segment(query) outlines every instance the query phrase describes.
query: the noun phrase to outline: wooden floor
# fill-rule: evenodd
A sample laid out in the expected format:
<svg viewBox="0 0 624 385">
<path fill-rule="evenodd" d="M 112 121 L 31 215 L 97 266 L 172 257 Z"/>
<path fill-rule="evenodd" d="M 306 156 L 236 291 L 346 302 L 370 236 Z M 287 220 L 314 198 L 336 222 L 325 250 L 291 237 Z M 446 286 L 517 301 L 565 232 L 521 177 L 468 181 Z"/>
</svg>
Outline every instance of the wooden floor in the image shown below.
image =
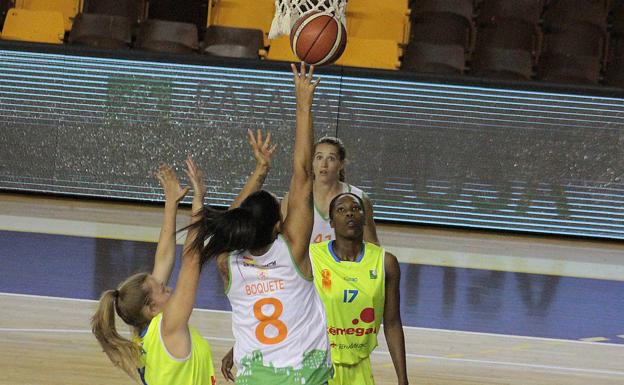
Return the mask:
<svg viewBox="0 0 624 385">
<path fill-rule="evenodd" d="M 556 384 L 582 385 L 623 384 L 624 380 L 624 346 L 620 345 L 493 335 L 414 328 L 406 328 L 407 360 L 411 384 L 459 385 L 510 384 L 534 385 Z M 131 383 L 121 371 L 114 369 L 93 338 L 87 326 L 95 307 L 95 301 L 76 300 L 0 294 L 0 374 L 0 384 L 13 385 L 45 384 L 50 385 L 110 385 Z M 217 362 L 233 343 L 229 312 L 196 311 L 191 321 L 211 344 Z M 396 384 L 390 358 L 383 339 L 372 358 L 377 385 Z M 215 362 L 217 370 L 221 363 Z M 220 384 L 224 382 L 219 373 Z"/>
<path fill-rule="evenodd" d="M 601 343 L 409 327 L 405 327 L 408 365 L 410 384 L 461 385 L 515 384 L 530 385 L 581 385 L 624 384 L 624 344 Z M 113 368 L 89 331 L 89 318 L 95 309 L 95 301 L 0 293 L 0 385 L 64 385 L 131 384 L 130 380 L 120 370 Z M 618 243 L 560 240 L 408 228 L 397 226 L 380 226 L 381 239 L 398 254 L 402 262 L 421 263 L 432 253 L 440 256 L 432 261 L 444 266 L 482 267 L 487 264 L 494 270 L 511 271 L 537 271 L 548 274 L 576 275 L 609 280 L 617 278 L 613 273 L 624 266 L 624 248 Z M 156 207 L 4 195 L 0 197 L 0 230 L 44 232 L 126 239 L 155 240 L 162 210 Z M 229 312 L 195 309 L 191 321 L 212 345 L 217 372 L 223 354 L 233 343 Z M 383 336 L 372 358 L 376 384 L 396 384 L 394 372 Z M 219 384 L 225 382 L 219 373 Z M 565 265 L 568 258 L 572 266 Z"/>
</svg>

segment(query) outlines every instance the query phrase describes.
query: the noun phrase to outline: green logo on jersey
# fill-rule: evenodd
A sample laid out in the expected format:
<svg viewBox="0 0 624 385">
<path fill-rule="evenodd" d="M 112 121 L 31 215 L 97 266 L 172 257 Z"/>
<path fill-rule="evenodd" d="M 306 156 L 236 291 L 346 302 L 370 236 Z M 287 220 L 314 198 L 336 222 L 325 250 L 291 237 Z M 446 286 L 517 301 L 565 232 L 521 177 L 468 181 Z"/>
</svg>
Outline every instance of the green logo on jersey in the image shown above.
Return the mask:
<svg viewBox="0 0 624 385">
<path fill-rule="evenodd" d="M 369 271 L 370 275 L 370 279 L 377 279 L 377 270 L 375 269 Z"/>
</svg>

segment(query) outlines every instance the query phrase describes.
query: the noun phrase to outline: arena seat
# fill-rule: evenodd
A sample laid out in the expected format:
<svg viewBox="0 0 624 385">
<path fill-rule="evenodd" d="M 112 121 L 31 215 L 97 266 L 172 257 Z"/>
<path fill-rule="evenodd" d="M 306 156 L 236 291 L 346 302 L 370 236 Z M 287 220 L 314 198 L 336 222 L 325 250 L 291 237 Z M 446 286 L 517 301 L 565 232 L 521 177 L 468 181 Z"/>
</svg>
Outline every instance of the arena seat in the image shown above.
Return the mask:
<svg viewBox="0 0 624 385">
<path fill-rule="evenodd" d="M 198 50 L 198 32 L 196 24 L 175 22 L 152 19 L 147 19 L 140 24 L 135 43 L 135 47 L 151 51 L 167 52 L 172 53 L 191 53 Z"/>
<path fill-rule="evenodd" d="M 383 1 L 371 0 L 348 1 L 346 10 L 347 22 L 347 34 L 352 37 L 368 39 L 376 39 L 393 40 L 400 44 L 407 44 L 409 37 L 409 16 L 410 12 L 407 0 L 387 0 Z"/>
<path fill-rule="evenodd" d="M 407 47 L 404 54 L 401 69 L 410 71 L 443 74 L 463 74 L 466 66 L 465 48 L 461 45 L 442 45 L 418 42 L 412 42 Z"/>
<path fill-rule="evenodd" d="M 607 27 L 607 20 L 610 0 L 559 0 L 550 2 L 543 13 L 543 22 L 545 30 L 556 31 L 571 24 L 580 23 L 588 23 L 598 27 L 605 31 Z"/>
<path fill-rule="evenodd" d="M 472 23 L 468 22 L 462 17 L 452 14 L 430 14 L 425 17 L 417 18 L 412 18 L 410 43 L 414 41 L 439 45 L 462 45 L 467 52 L 473 51 L 475 31 Z"/>
<path fill-rule="evenodd" d="M 473 0 L 418 0 L 413 2 L 411 8 L 411 16 L 417 18 L 430 14 L 452 14 L 465 19 L 467 23 L 472 23 L 474 12 L 474 7 Z"/>
<path fill-rule="evenodd" d="M 544 52 L 569 55 L 578 56 L 591 56 L 603 59 L 605 52 L 607 37 L 606 32 L 593 24 L 585 23 L 578 23 L 574 24 L 570 24 L 562 28 L 558 31 L 544 34 L 543 47 Z"/>
<path fill-rule="evenodd" d="M 532 78 L 534 58 L 531 51 L 526 50 L 495 47 L 481 47 L 476 49 L 473 55 L 471 65 L 471 74 L 478 76 L 510 80 L 528 80 Z"/>
<path fill-rule="evenodd" d="M 145 17 L 146 4 L 147 0 L 84 0 L 82 13 L 107 15 L 128 17 L 134 22 L 141 22 Z"/>
<path fill-rule="evenodd" d="M 248 58 L 259 58 L 259 56 L 266 56 L 266 52 L 264 49 L 264 37 L 263 31 L 256 29 L 237 28 L 212 25 L 205 32 L 201 50 L 203 54 L 225 57 Z"/>
<path fill-rule="evenodd" d="M 588 56 L 576 56 L 560 54 L 553 54 L 545 53 L 540 58 L 537 69 L 538 78 L 545 81 L 572 84 L 597 84 L 600 78 L 601 64 L 599 58 Z"/>
<path fill-rule="evenodd" d="M 612 38 L 611 42 L 609 45 L 609 52 L 608 54 L 604 77 L 604 84 L 610 86 L 624 88 L 624 39 L 618 36 Z"/>
<path fill-rule="evenodd" d="M 130 18 L 119 16 L 91 14 L 79 14 L 75 20 L 74 25 L 68 36 L 68 43 L 108 49 L 118 49 L 129 48 L 132 41 L 132 31 L 133 23 Z"/>
<path fill-rule="evenodd" d="M 71 30 L 74 17 L 80 12 L 80 5 L 79 0 L 15 0 L 15 8 L 20 9 L 25 9 L 35 11 L 57 11 L 63 13 L 65 31 L 69 31 Z"/>
<path fill-rule="evenodd" d="M 543 0 L 481 0 L 477 20 L 481 24 L 503 24 L 502 20 L 515 20 L 522 21 L 528 24 L 535 25 L 539 23 L 543 6 Z"/>
<path fill-rule="evenodd" d="M 63 14 L 58 11 L 37 11 L 12 8 L 7 13 L 3 26 L 1 38 L 4 40 L 13 40 L 57 44 L 63 44 L 65 32 L 65 27 Z"/>
<path fill-rule="evenodd" d="M 209 25 L 214 25 L 252 29 L 258 29 L 268 34 L 275 11 L 273 0 L 220 0 L 213 3 L 208 22 Z M 265 40 L 264 45 L 268 45 L 268 41 Z"/>
</svg>

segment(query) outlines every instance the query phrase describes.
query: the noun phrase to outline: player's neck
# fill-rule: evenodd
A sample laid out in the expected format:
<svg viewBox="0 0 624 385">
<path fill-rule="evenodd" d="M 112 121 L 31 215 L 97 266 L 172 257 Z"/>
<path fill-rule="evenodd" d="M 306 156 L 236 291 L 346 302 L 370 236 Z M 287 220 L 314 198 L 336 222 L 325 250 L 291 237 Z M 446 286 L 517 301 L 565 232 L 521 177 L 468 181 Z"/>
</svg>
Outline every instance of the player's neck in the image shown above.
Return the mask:
<svg viewBox="0 0 624 385">
<path fill-rule="evenodd" d="M 319 180 L 314 182 L 313 189 L 313 194 L 315 198 L 318 198 L 318 200 L 327 200 L 340 193 L 343 189 L 341 181 L 334 180 L 330 182 L 322 181 Z"/>
<path fill-rule="evenodd" d="M 345 261 L 355 261 L 360 255 L 362 253 L 363 241 L 362 239 L 353 240 L 342 238 L 335 240 L 332 245 L 333 250 L 335 254 L 340 260 Z"/>
</svg>

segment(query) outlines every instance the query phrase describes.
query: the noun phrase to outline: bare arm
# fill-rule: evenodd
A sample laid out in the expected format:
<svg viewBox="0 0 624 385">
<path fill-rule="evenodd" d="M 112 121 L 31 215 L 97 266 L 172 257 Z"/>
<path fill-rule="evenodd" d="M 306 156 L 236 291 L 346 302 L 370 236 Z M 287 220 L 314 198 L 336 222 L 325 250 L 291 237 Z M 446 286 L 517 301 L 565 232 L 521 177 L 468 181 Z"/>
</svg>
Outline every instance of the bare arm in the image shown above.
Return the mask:
<svg viewBox="0 0 624 385">
<path fill-rule="evenodd" d="M 189 228 L 183 249 L 181 267 L 178 276 L 176 289 L 164 308 L 161 329 L 164 343 L 168 350 L 175 356 L 179 358 L 185 357 L 190 352 L 191 346 L 190 335 L 188 329 L 188 322 L 195 302 L 200 272 L 200 251 L 191 247 L 198 233 L 198 228 Z M 193 211 L 200 209 L 203 204 L 205 191 L 201 170 L 197 168 L 190 156 L 186 161 L 187 167 L 186 171 L 195 192 L 193 199 Z M 200 216 L 191 216 L 191 223 L 200 220 Z"/>
<path fill-rule="evenodd" d="M 384 332 L 397 377 L 399 385 L 408 385 L 406 365 L 405 344 L 400 312 L 400 297 L 399 292 L 400 274 L 400 270 L 398 262 L 395 256 L 390 253 L 386 252 L 384 265 L 385 271 L 385 304 L 383 320 Z"/>
<path fill-rule="evenodd" d="M 364 241 L 372 243 L 379 245 L 379 241 L 377 236 L 376 227 L 374 220 L 373 206 L 370 198 L 366 195 L 363 196 L 364 207 L 366 214 L 365 224 L 364 231 Z"/>
<path fill-rule="evenodd" d="M 288 199 L 289 193 L 287 192 L 280 202 L 280 207 L 282 216 L 282 220 L 285 221 L 287 217 L 288 203 Z"/>
<path fill-rule="evenodd" d="M 165 193 L 165 210 L 158 243 L 155 255 L 154 264 L 152 274 L 156 279 L 165 284 L 168 283 L 175 261 L 176 245 L 175 230 L 177 210 L 179 203 L 184 197 L 190 188 L 181 188 L 175 173 L 169 165 L 162 164 L 159 169 L 156 175 Z"/>
<path fill-rule="evenodd" d="M 271 169 L 272 161 L 272 156 L 275 150 L 276 145 L 271 146 L 270 142 L 271 138 L 270 131 L 263 140 L 262 130 L 257 130 L 256 136 L 254 136 L 251 130 L 248 130 L 248 138 L 256 160 L 256 167 L 254 171 L 247 181 L 245 185 L 241 191 L 230 206 L 230 209 L 237 208 L 248 196 L 262 188 L 266 177 Z"/>
<path fill-rule="evenodd" d="M 320 80 L 313 81 L 313 65 L 307 74 L 305 68 L 305 63 L 302 63 L 299 73 L 293 63 L 291 67 L 293 72 L 297 99 L 295 143 L 293 153 L 293 173 L 290 184 L 287 210 L 288 215 L 284 223 L 284 228 L 283 232 L 290 245 L 293 256 L 301 272 L 307 276 L 311 276 L 312 270 L 310 261 L 308 257 L 308 252 L 310 237 L 313 226 L 313 211 L 312 190 L 313 178 L 312 163 L 313 141 L 314 134 L 312 124 L 311 111 L 314 92 Z"/>
</svg>

